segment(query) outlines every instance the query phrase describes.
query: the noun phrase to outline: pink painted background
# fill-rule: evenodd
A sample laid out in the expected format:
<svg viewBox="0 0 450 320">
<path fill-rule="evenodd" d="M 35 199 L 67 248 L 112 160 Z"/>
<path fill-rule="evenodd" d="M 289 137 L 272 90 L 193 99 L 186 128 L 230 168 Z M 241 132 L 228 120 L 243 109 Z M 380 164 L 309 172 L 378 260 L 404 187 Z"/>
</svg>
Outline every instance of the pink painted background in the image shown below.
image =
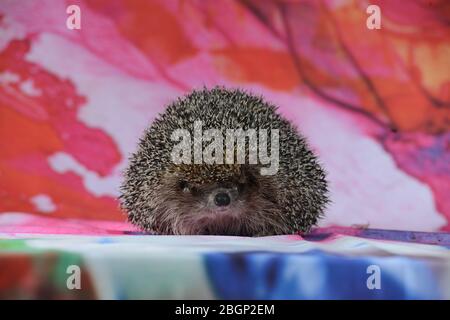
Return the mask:
<svg viewBox="0 0 450 320">
<path fill-rule="evenodd" d="M 30 213 L 47 217 L 124 221 L 116 200 L 121 173 L 143 130 L 168 102 L 194 88 L 218 85 L 245 88 L 266 98 L 279 106 L 282 113 L 296 124 L 309 139 L 329 173 L 332 202 L 320 226 L 366 225 L 375 228 L 433 231 L 450 229 L 450 3 L 446 1 L 371 1 L 382 9 L 382 30 L 369 30 L 366 26 L 368 1 L 145 1 L 141 0 L 37 1 L 1 0 L 0 5 L 0 213 Z M 81 7 L 81 30 L 66 29 L 66 6 L 75 3 Z"/>
</svg>

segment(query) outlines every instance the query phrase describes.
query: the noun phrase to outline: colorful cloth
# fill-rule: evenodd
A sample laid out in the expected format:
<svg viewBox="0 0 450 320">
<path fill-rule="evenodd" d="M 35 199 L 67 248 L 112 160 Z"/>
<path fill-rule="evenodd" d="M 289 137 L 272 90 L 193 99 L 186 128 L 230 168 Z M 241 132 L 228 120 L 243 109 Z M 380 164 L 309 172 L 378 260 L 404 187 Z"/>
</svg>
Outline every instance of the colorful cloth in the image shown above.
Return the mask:
<svg viewBox="0 0 450 320">
<path fill-rule="evenodd" d="M 309 235 L 274 236 L 257 238 L 210 236 L 166 236 L 148 235 L 138 232 L 127 224 L 107 223 L 93 227 L 95 223 L 78 220 L 43 219 L 25 215 L 9 215 L 0 217 L 0 298 L 38 298 L 75 299 L 84 298 L 111 299 L 367 299 L 450 299 L 450 235 L 443 233 L 420 233 L 379 230 L 349 229 L 318 229 Z M 79 290 L 74 278 L 79 267 Z M 36 229 L 30 229 L 30 223 L 35 225 Z M 373 239 L 369 238 L 385 238 L 390 240 Z"/>
</svg>

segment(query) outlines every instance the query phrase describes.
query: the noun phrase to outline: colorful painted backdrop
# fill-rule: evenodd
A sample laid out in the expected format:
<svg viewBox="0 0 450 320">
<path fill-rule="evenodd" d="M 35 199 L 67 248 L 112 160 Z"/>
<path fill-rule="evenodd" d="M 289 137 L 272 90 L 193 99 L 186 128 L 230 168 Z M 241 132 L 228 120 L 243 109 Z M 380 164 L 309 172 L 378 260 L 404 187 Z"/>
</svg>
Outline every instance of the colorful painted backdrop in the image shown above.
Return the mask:
<svg viewBox="0 0 450 320">
<path fill-rule="evenodd" d="M 116 202 L 121 174 L 141 132 L 168 102 L 196 87 L 220 85 L 245 88 L 266 98 L 279 106 L 282 113 L 296 124 L 309 139 L 328 171 L 333 201 L 321 225 L 368 225 L 373 228 L 403 229 L 429 231 L 450 230 L 450 57 L 450 3 L 446 1 L 370 1 L 381 8 L 381 30 L 369 30 L 366 26 L 368 1 L 186 1 L 100 0 L 78 1 L 29 1 L 1 0 L 0 5 L 0 212 L 20 212 L 57 217 L 68 217 L 107 220 L 125 220 Z M 66 7 L 76 3 L 81 9 L 81 30 L 71 30 L 66 27 Z"/>
</svg>

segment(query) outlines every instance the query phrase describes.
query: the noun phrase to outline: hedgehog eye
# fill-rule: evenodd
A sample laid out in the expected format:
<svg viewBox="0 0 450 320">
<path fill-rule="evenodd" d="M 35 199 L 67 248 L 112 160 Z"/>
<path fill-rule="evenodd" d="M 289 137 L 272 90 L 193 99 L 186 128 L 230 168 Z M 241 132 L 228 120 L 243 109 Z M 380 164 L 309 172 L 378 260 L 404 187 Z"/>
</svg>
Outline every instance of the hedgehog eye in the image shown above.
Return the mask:
<svg viewBox="0 0 450 320">
<path fill-rule="evenodd" d="M 179 189 L 183 191 L 184 192 L 188 192 L 189 190 L 189 186 L 188 182 L 184 180 L 180 180 L 178 183 L 178 185 Z"/>
<path fill-rule="evenodd" d="M 194 187 L 190 188 L 190 190 L 192 194 L 192 195 L 196 196 L 200 195 L 200 190 L 198 188 Z"/>
</svg>

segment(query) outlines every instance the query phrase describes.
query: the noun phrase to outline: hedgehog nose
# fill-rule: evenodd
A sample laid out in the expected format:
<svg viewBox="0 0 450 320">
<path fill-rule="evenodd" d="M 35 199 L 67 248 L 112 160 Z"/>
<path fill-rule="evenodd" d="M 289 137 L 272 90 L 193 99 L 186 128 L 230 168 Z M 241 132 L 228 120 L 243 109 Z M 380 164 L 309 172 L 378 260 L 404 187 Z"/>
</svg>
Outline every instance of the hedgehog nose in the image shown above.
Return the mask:
<svg viewBox="0 0 450 320">
<path fill-rule="evenodd" d="M 219 192 L 221 193 L 216 194 L 214 198 L 214 203 L 218 206 L 225 206 L 229 205 L 231 201 L 230 197 L 227 193 L 223 192 Z"/>
</svg>

